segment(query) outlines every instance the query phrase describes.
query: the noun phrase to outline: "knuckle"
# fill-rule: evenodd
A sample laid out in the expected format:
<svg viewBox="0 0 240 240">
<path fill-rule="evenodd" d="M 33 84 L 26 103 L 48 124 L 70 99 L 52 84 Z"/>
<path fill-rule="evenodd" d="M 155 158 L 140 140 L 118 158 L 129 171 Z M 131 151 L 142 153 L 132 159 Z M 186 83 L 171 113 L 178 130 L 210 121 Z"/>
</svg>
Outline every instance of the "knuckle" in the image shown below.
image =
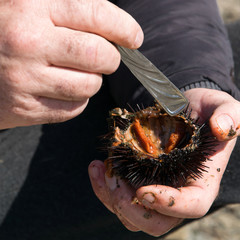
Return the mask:
<svg viewBox="0 0 240 240">
<path fill-rule="evenodd" d="M 54 91 L 55 91 L 55 93 L 65 99 L 74 99 L 76 94 L 76 90 L 72 83 L 71 82 L 66 80 L 67 79 L 63 79 L 59 81 L 57 82 L 59 83 L 56 83 Z"/>
<path fill-rule="evenodd" d="M 6 69 L 4 71 L 4 77 L 3 75 L 4 81 L 1 83 L 5 85 L 5 89 L 6 88 L 12 91 L 14 90 L 16 91 L 21 89 L 24 81 L 23 80 L 23 74 L 17 67 L 7 66 L 6 65 Z"/>
<path fill-rule="evenodd" d="M 79 79 L 72 80 L 66 79 L 62 79 L 58 81 L 59 82 L 55 84 L 54 91 L 57 95 L 61 96 L 62 99 L 64 99 L 72 101 L 76 101 L 90 98 L 91 97 L 98 91 L 101 86 L 101 76 L 94 74 L 87 74 L 83 79 L 81 75 Z"/>
<path fill-rule="evenodd" d="M 22 107 L 18 106 L 13 106 L 9 109 L 12 114 L 13 112 L 13 115 L 21 118 L 25 118 L 26 116 L 26 109 L 25 111 Z"/>
<path fill-rule="evenodd" d="M 70 36 L 65 36 L 63 40 L 59 42 L 61 49 L 63 45 L 64 55 L 68 56 L 68 59 L 74 59 L 74 66 L 78 69 L 82 70 L 86 70 L 87 72 L 91 72 L 109 74 L 113 73 L 118 67 L 120 63 L 120 55 L 116 48 L 110 43 L 101 37 L 93 34 L 81 34 L 79 37 L 79 34 L 71 34 Z"/>
<path fill-rule="evenodd" d="M 33 119 L 35 108 L 34 109 L 35 104 L 29 99 L 25 99 L 23 96 L 19 96 L 12 100 L 12 103 L 10 108 L 9 108 L 11 113 L 19 119 L 21 119 L 21 121 L 28 122 L 32 122 L 34 118 Z"/>
<path fill-rule="evenodd" d="M 101 48 L 102 46 L 99 41 L 94 41 L 90 39 L 88 39 L 86 44 L 85 47 L 85 52 L 84 54 L 87 60 L 88 68 L 90 69 L 94 69 L 95 71 L 99 71 L 101 68 L 102 63 L 103 65 L 103 55 L 100 54 Z"/>
<path fill-rule="evenodd" d="M 71 56 L 75 58 L 79 56 L 81 44 L 79 44 L 79 40 L 77 36 L 73 35 L 69 35 L 65 36 L 60 43 L 60 47 L 64 46 L 63 47 L 64 50 L 65 48 L 65 52 L 66 54 Z"/>
<path fill-rule="evenodd" d="M 120 54 L 113 45 L 105 42 L 106 41 L 101 39 L 97 40 L 95 39 L 91 41 L 89 41 L 86 47 L 85 58 L 88 65 L 87 67 L 95 72 L 107 74 L 110 74 L 116 71 L 120 64 L 121 59 Z"/>
<path fill-rule="evenodd" d="M 81 34 L 80 38 L 79 35 L 74 36 L 76 35 L 67 36 L 64 40 L 62 44 L 64 47 L 66 55 L 70 57 L 75 60 L 75 64 L 79 69 L 96 72 L 101 72 L 102 69 L 105 64 L 105 60 L 107 60 L 106 55 L 103 50 L 104 49 L 105 49 L 104 43 L 99 39 L 99 37 L 94 36 L 91 34 Z"/>
<path fill-rule="evenodd" d="M 27 30 L 22 28 L 26 26 L 25 25 L 21 26 L 20 22 L 15 26 L 11 26 L 11 24 L 8 26 L 5 32 L 4 41 L 4 47 L 5 51 L 9 54 L 13 53 L 16 54 L 16 53 L 20 54 L 24 53 L 29 52 L 34 49 L 39 45 L 38 42 L 39 34 L 33 34 L 29 33 L 32 31 L 25 31 Z"/>
<path fill-rule="evenodd" d="M 98 1 L 93 0 L 89 1 L 91 17 L 91 22 L 93 26 L 98 26 L 104 23 L 104 17 L 106 9 L 105 2 L 103 1 Z"/>
</svg>

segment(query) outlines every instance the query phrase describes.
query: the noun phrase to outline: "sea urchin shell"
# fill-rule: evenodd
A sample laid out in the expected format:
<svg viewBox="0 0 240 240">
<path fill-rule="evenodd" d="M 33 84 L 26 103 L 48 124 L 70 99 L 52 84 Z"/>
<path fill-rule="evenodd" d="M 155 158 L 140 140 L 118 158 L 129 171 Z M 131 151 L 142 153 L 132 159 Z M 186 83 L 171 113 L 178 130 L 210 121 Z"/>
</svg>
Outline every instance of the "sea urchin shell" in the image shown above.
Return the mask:
<svg viewBox="0 0 240 240">
<path fill-rule="evenodd" d="M 186 184 L 187 179 L 191 178 L 196 179 L 201 177 L 206 168 L 205 163 L 208 159 L 209 155 L 214 152 L 215 140 L 211 135 L 207 124 L 199 125 L 196 120 L 192 119 L 188 110 L 176 116 L 172 117 L 166 114 L 158 105 L 137 111 L 129 112 L 125 109 L 115 108 L 110 113 L 109 125 L 111 130 L 110 145 L 108 148 L 109 156 L 105 163 L 108 175 L 114 175 L 119 176 L 124 179 L 131 185 L 136 188 L 146 185 L 159 184 L 175 187 L 179 187 Z"/>
</svg>

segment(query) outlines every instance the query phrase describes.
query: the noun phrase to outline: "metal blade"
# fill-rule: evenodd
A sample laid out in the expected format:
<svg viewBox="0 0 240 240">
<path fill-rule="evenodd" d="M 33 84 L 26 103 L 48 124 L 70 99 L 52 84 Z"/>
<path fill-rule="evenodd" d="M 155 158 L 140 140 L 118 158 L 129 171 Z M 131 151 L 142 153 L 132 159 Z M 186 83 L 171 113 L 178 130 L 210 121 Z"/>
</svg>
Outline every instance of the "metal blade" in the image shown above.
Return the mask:
<svg viewBox="0 0 240 240">
<path fill-rule="evenodd" d="M 117 47 L 121 55 L 122 61 L 149 92 L 170 116 L 176 115 L 182 111 L 188 105 L 188 101 L 179 89 L 152 63 L 142 54 L 137 50 L 128 49 L 117 45 Z"/>
</svg>

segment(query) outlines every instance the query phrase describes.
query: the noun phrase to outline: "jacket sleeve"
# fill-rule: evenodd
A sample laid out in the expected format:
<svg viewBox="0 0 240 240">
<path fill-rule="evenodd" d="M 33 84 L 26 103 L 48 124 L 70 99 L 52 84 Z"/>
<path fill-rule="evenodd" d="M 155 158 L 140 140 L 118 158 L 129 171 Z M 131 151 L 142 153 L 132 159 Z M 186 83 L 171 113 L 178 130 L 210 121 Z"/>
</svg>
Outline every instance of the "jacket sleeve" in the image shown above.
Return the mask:
<svg viewBox="0 0 240 240">
<path fill-rule="evenodd" d="M 227 33 L 222 20 L 219 14 L 218 8 L 215 0 L 160 0 L 140 0 L 118 0 L 113 2 L 131 14 L 139 23 L 143 29 L 145 35 L 145 39 L 142 46 L 139 50 L 147 57 L 179 88 L 184 90 L 195 87 L 206 87 L 220 89 L 230 94 L 240 100 L 240 95 L 238 90 L 233 82 L 233 61 L 231 48 Z M 134 104 L 138 103 L 151 104 L 153 100 L 124 65 L 122 63 L 118 70 L 112 75 L 108 76 L 110 89 L 112 94 L 119 106 L 123 106 L 127 103 Z"/>
</svg>

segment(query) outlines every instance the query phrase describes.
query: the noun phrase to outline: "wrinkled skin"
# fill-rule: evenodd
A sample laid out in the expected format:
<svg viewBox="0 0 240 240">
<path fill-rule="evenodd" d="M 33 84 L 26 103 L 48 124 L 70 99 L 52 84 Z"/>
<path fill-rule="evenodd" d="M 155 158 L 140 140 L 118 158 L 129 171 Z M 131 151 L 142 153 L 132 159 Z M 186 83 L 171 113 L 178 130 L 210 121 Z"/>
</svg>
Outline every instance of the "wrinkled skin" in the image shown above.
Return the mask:
<svg viewBox="0 0 240 240">
<path fill-rule="evenodd" d="M 94 160 L 89 167 L 89 174 L 93 189 L 96 195 L 109 210 L 116 214 L 125 226 L 132 231 L 143 231 L 154 236 L 160 236 L 179 224 L 184 218 L 198 218 L 204 216 L 207 212 L 218 194 L 220 182 L 232 151 L 235 145 L 237 135 L 239 135 L 240 131 L 237 130 L 240 123 L 240 103 L 227 94 L 216 90 L 202 89 L 193 89 L 187 91 L 185 94 L 190 101 L 190 106 L 193 110 L 192 116 L 199 117 L 202 122 L 210 118 L 210 125 L 213 133 L 219 141 L 215 154 L 210 157 L 213 161 L 206 161 L 209 168 L 208 172 L 203 174 L 203 178 L 196 180 L 192 180 L 184 187 L 177 189 L 161 185 L 154 185 L 141 187 L 136 190 L 130 188 L 125 182 L 118 180 L 118 187 L 115 177 L 111 178 L 105 176 L 105 168 L 102 161 Z M 237 133 L 232 136 L 227 136 L 231 128 Z M 137 198 L 140 204 L 136 204 Z M 137 197 L 134 202 L 133 197 Z"/>
<path fill-rule="evenodd" d="M 0 96 L 1 103 L 0 114 L 0 129 L 44 123 L 64 121 L 74 117 L 81 113 L 88 103 L 88 99 L 96 93 L 102 84 L 102 74 L 109 74 L 117 70 L 120 60 L 120 55 L 110 41 L 129 48 L 138 48 L 143 40 L 143 34 L 140 27 L 132 17 L 106 0 L 1 0 L 0 5 Z M 213 112 L 210 122 L 213 132 L 221 142 L 218 147 L 215 155 L 211 157 L 213 161 L 207 163 L 210 169 L 203 178 L 192 182 L 179 190 L 164 186 L 150 186 L 139 188 L 136 192 L 120 181 L 120 188 L 117 188 L 115 179 L 105 178 L 105 169 L 102 161 L 93 161 L 88 168 L 93 188 L 96 194 L 109 210 L 115 213 L 127 228 L 133 231 L 142 231 L 155 236 L 161 235 L 179 223 L 184 218 L 201 217 L 206 213 L 217 195 L 221 178 L 236 140 L 230 140 L 239 134 L 238 127 L 240 123 L 239 103 L 225 93 L 217 93 L 213 90 L 204 90 L 194 89 L 185 93 L 192 103 L 192 108 L 203 120 L 208 118 Z M 228 136 L 229 124 L 236 130 L 236 134 Z M 216 121 L 216 117 L 221 115 L 231 117 L 226 120 Z M 141 205 L 132 204 L 132 196 L 136 196 Z M 146 206 L 156 211 L 145 210 L 142 205 Z"/>
<path fill-rule="evenodd" d="M 141 28 L 130 15 L 106 0 L 0 0 L 0 98 L 1 102 L 0 115 L 0 129 L 29 125 L 64 121 L 76 116 L 84 110 L 90 97 L 98 91 L 102 82 L 102 74 L 110 74 L 118 68 L 120 61 L 120 54 L 110 41 L 129 48 L 138 48 L 143 40 L 143 34 Z"/>
</svg>

